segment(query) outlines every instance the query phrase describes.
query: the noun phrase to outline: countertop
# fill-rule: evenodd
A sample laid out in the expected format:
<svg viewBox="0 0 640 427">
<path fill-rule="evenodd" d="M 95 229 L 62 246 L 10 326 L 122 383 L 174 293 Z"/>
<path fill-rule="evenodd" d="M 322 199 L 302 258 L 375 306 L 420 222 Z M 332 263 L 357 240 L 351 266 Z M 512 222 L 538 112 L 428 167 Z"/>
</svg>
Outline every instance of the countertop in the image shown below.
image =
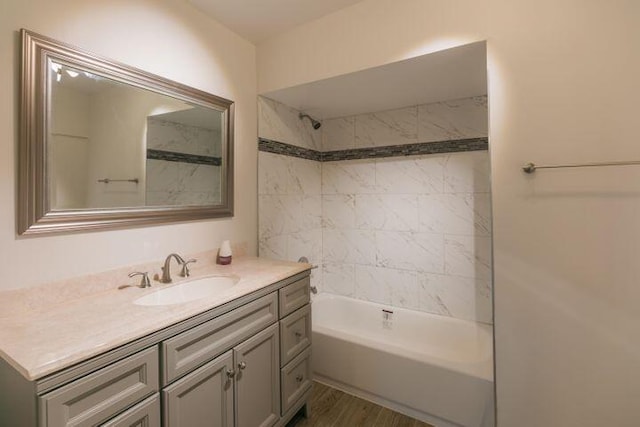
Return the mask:
<svg viewBox="0 0 640 427">
<path fill-rule="evenodd" d="M 152 287 L 143 289 L 136 287 L 118 288 L 124 285 L 137 283 L 140 278 L 128 279 L 125 272 L 136 271 L 136 266 L 68 281 L 63 283 L 26 290 L 0 292 L 0 355 L 28 380 L 35 380 L 204 312 L 311 268 L 309 264 L 271 260 L 253 257 L 234 257 L 232 264 L 224 266 L 214 264 L 215 255 L 206 253 L 194 264 L 190 278 L 180 278 L 177 274 L 180 268 L 173 263 L 174 283 L 166 285 L 152 279 Z M 216 275 L 239 277 L 239 282 L 230 289 L 215 296 L 186 303 L 164 306 L 138 306 L 132 302 L 142 296 L 166 287 L 190 280 Z M 14 310 L 2 310 L 3 306 Z"/>
</svg>

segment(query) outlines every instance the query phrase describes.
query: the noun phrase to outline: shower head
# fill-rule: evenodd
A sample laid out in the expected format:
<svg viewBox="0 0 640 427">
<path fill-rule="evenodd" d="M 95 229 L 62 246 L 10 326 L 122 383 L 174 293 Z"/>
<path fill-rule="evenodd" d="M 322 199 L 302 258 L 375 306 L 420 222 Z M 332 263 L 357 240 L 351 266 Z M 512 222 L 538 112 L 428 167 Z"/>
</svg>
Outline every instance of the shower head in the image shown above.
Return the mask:
<svg viewBox="0 0 640 427">
<path fill-rule="evenodd" d="M 310 120 L 312 125 L 315 130 L 319 129 L 321 127 L 322 123 L 314 119 L 310 116 L 307 114 L 299 113 L 299 117 L 301 120 L 306 117 L 307 118 Z"/>
</svg>

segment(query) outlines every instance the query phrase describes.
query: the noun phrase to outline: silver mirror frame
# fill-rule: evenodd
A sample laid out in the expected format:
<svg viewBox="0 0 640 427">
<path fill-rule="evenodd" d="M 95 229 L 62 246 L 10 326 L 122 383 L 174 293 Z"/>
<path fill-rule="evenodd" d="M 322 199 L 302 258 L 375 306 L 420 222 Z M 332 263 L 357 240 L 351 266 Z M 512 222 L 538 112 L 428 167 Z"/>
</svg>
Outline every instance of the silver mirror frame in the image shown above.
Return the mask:
<svg viewBox="0 0 640 427">
<path fill-rule="evenodd" d="M 233 217 L 233 194 L 234 102 L 105 58 L 32 32 L 21 29 L 22 51 L 20 125 L 17 224 L 18 234 L 23 235 L 80 231 L 137 226 L 225 217 Z M 124 208 L 65 210 L 54 211 L 50 209 L 47 178 L 47 134 L 48 124 L 47 87 L 48 63 L 50 59 L 102 75 L 114 80 L 192 103 L 222 111 L 224 134 L 222 149 L 222 174 L 221 187 L 222 199 L 220 205 L 194 206 L 128 207 Z"/>
</svg>

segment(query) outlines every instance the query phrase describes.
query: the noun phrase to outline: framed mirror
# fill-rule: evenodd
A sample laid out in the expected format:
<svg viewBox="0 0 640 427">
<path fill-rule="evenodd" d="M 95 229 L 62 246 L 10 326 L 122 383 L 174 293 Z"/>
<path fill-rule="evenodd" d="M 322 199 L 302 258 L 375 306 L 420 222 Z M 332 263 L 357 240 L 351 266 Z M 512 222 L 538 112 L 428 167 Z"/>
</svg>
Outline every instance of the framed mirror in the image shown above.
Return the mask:
<svg viewBox="0 0 640 427">
<path fill-rule="evenodd" d="M 21 118 L 18 220 L 18 234 L 30 234 L 99 229 L 233 216 L 233 144 L 234 102 L 98 56 L 23 29 L 22 35 Z"/>
</svg>

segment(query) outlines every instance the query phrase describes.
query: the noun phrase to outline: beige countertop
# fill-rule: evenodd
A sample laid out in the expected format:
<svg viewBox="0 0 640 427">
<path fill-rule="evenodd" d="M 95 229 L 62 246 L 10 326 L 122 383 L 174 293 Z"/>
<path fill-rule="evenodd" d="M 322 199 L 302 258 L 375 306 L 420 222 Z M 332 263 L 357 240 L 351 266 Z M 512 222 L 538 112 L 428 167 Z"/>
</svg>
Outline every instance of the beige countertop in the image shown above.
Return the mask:
<svg viewBox="0 0 640 427">
<path fill-rule="evenodd" d="M 118 288 L 124 285 L 138 283 L 139 278 L 129 279 L 125 273 L 133 271 L 147 271 L 145 267 L 159 268 L 160 262 L 141 266 L 135 266 L 24 290 L 0 292 L 0 355 L 27 379 L 35 380 L 134 340 L 145 336 L 311 268 L 309 264 L 279 261 L 253 257 L 235 257 L 231 265 L 223 266 L 214 264 L 215 256 L 212 252 L 197 255 L 198 263 L 193 265 L 191 277 L 185 279 L 178 276 L 179 267 L 173 262 L 174 283 L 166 285 L 152 279 L 152 287 L 143 289 L 136 287 Z M 230 289 L 211 297 L 185 303 L 161 306 L 140 306 L 133 303 L 139 297 L 182 282 L 215 275 L 239 277 L 239 282 Z"/>
</svg>

